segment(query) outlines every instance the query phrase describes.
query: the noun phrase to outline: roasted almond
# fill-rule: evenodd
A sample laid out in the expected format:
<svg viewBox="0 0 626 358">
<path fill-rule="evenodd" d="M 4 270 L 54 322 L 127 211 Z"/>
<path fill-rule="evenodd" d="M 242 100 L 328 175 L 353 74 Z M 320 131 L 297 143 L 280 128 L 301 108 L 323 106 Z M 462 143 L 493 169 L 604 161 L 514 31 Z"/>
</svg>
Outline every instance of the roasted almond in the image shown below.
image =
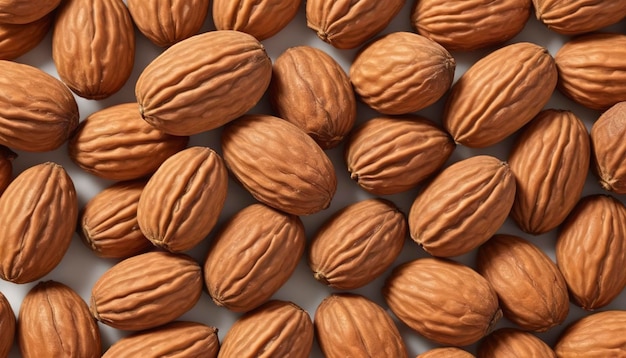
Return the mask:
<svg viewBox="0 0 626 358">
<path fill-rule="evenodd" d="M 417 358 L 476 358 L 473 354 L 459 348 L 453 347 L 440 347 L 438 348 L 434 348 L 423 353 L 418 355 Z"/>
<path fill-rule="evenodd" d="M 0 339 L 0 357 L 8 357 L 11 350 L 14 344 L 14 341 L 16 329 L 16 318 L 11 306 L 5 295 L 0 292 L 0 332 L 2 332 L 2 336 Z"/>
<path fill-rule="evenodd" d="M 537 19 L 547 26 L 551 30 L 561 34 L 570 35 L 581 34 L 595 31 L 616 23 L 623 19 L 626 15 L 626 3 L 619 1 L 612 1 L 608 2 L 600 0 L 532 0 L 534 7 Z"/>
<path fill-rule="evenodd" d="M 11 60 L 21 56 L 27 53 L 38 45 L 42 41 L 49 31 L 53 22 L 54 16 L 54 11 L 40 19 L 24 24 L 20 24 L 0 23 L 0 59 Z"/>
<path fill-rule="evenodd" d="M 219 30 L 234 30 L 244 32 L 252 35 L 260 41 L 272 37 L 285 27 L 291 22 L 296 15 L 300 6 L 301 0 L 266 0 L 262 1 L 252 0 L 212 0 L 213 5 L 212 14 L 215 27 Z"/>
<path fill-rule="evenodd" d="M 592 156 L 595 172 L 598 175 L 600 184 L 604 189 L 620 194 L 626 194 L 626 141 L 622 140 L 626 137 L 626 102 L 621 102 L 616 104 L 609 109 L 602 113 L 592 126 L 591 131 Z"/>
<path fill-rule="evenodd" d="M 2 0 L 0 3 L 0 23 L 17 24 L 24 24 L 36 21 L 51 13 L 61 2 L 61 0 L 45 0 L 41 1 L 21 0 Z"/>
<path fill-rule="evenodd" d="M 481 341 L 478 347 L 477 358 L 492 358 L 496 357 L 519 358 L 535 357 L 540 358 L 557 358 L 555 352 L 543 341 L 538 337 L 528 332 L 514 328 L 507 327 L 498 329 L 490 334 Z"/>
<path fill-rule="evenodd" d="M 583 317 L 575 321 L 561 334 L 556 343 L 554 349 L 557 357 L 590 357 L 594 358 L 609 357 L 622 357 L 626 356 L 626 335 L 624 335 L 624 328 L 626 325 L 626 311 L 622 310 L 608 310 L 601 312 L 593 313 Z"/>
</svg>

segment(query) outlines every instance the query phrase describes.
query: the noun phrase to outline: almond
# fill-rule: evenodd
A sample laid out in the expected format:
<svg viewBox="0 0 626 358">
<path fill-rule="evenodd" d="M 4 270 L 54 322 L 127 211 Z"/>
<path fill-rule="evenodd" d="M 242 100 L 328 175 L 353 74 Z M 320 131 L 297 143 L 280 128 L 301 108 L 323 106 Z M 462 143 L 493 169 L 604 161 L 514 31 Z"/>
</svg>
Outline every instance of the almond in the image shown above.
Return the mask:
<svg viewBox="0 0 626 358">
<path fill-rule="evenodd" d="M 547 26 L 551 30 L 561 34 L 569 35 L 582 34 L 598 30 L 618 22 L 626 16 L 626 3 L 618 1 L 609 2 L 598 0 L 532 0 L 535 10 L 537 19 Z"/>
<path fill-rule="evenodd" d="M 2 0 L 0 3 L 0 23 L 13 24 L 24 24 L 36 21 L 51 13 L 61 2 L 61 0 L 46 0 L 34 2 L 30 0 Z"/>
<path fill-rule="evenodd" d="M 592 155 L 595 171 L 599 178 L 600 185 L 605 189 L 620 194 L 626 194 L 626 143 L 623 139 L 626 135 L 626 102 L 621 102 L 616 104 L 609 109 L 602 113 L 600 117 L 593 123 L 591 130 Z"/>
<path fill-rule="evenodd" d="M 219 30 L 234 30 L 244 32 L 252 35 L 260 41 L 270 38 L 286 27 L 288 23 L 292 21 L 296 15 L 300 6 L 301 0 L 266 0 L 262 1 L 252 0 L 213 0 L 213 5 L 212 14 L 215 27 Z"/>
<path fill-rule="evenodd" d="M 626 311 L 622 310 L 609 310 L 607 311 L 594 313 L 583 317 L 572 323 L 559 337 L 554 348 L 557 357 L 579 357 L 581 356 L 593 358 L 608 357 L 622 357 L 626 355 L 626 337 L 623 333 L 626 325 Z"/>
<path fill-rule="evenodd" d="M 9 302 L 4 294 L 0 293 L 0 332 L 2 332 L 2 337 L 0 340 L 0 357 L 8 357 L 11 350 L 14 344 L 14 341 L 16 329 L 16 318 L 14 313 Z"/>
<path fill-rule="evenodd" d="M 453 347 L 438 347 L 440 348 L 435 348 L 418 355 L 417 358 L 474 358 L 476 357 L 472 354 L 459 348 Z"/>
<path fill-rule="evenodd" d="M 42 41 L 49 31 L 53 22 L 55 12 L 51 12 L 40 19 L 24 24 L 20 24 L 0 23 L 0 59 L 11 60 L 19 57 L 27 53 L 38 45 Z"/>
<path fill-rule="evenodd" d="M 531 333 L 518 329 L 507 327 L 509 328 L 501 328 L 493 332 L 482 340 L 479 345 L 477 358 L 483 358 L 504 357 L 517 358 L 537 357 L 546 358 L 557 358 L 556 354 L 546 343 L 536 336 Z"/>
</svg>

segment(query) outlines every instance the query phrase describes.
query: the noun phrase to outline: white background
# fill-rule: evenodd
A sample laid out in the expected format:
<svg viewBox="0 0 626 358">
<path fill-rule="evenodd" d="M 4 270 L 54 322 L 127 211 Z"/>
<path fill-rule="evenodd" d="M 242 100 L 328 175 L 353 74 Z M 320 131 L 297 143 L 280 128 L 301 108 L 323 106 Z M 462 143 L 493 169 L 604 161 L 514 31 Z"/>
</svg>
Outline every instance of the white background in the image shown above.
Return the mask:
<svg viewBox="0 0 626 358">
<path fill-rule="evenodd" d="M 117 261 L 97 258 L 75 235 L 71 246 L 60 265 L 42 280 L 55 280 L 66 284 L 75 290 L 88 302 L 91 288 L 100 275 Z M 317 47 L 332 55 L 347 72 L 357 50 L 337 50 L 318 39 L 313 31 L 307 28 L 303 1 L 298 15 L 281 33 L 263 42 L 273 61 L 288 47 L 306 45 Z M 14 162 L 14 176 L 33 165 L 47 161 L 54 161 L 64 166 L 74 181 L 78 194 L 80 207 L 103 188 L 113 183 L 84 173 L 70 161 L 65 146 L 55 151 L 44 153 L 17 152 L 19 156 Z M 336 167 L 338 182 L 337 193 L 328 210 L 303 218 L 309 240 L 320 224 L 332 214 L 350 203 L 372 197 L 361 189 L 350 179 L 344 163 L 341 146 L 327 152 Z M 308 311 L 312 317 L 319 303 L 333 291 L 315 280 L 303 257 L 296 271 L 284 287 L 273 298 L 293 301 Z M 123 89 L 109 98 L 101 101 L 93 101 L 77 98 L 82 119 L 97 110 L 116 104 L 135 101 L 134 86 L 143 68 L 162 51 L 137 31 L 136 61 L 132 75 Z M 239 315 L 215 305 L 204 292 L 198 304 L 180 319 L 192 320 L 218 327 L 221 340 L 230 327 Z M 535 19 L 533 14 L 524 30 L 508 43 L 530 41 L 547 47 L 553 56 L 567 38 L 551 32 Z M 37 66 L 58 77 L 51 56 L 51 38 L 50 33 L 38 47 L 15 61 Z M 220 217 L 220 223 L 254 200 L 237 184 L 231 181 L 226 205 Z M 556 92 L 546 108 L 570 109 L 583 120 L 589 129 L 600 113 L 583 108 Z M 555 231 L 535 237 L 522 233 L 509 219 L 498 232 L 519 235 L 538 245 L 554 259 Z M 512 142 L 512 138 L 488 149 L 474 150 L 458 146 L 450 159 L 450 163 L 477 154 L 491 154 L 505 161 Z M 437 345 L 426 340 L 394 318 L 407 344 L 409 356 L 414 356 Z M 18 285 L 1 281 L 0 290 L 9 300 L 17 316 L 23 296 L 37 283 Z M 380 292 L 385 279 L 389 274 L 389 269 L 381 277 L 365 287 L 352 291 L 364 295 L 386 308 Z M 563 325 L 538 335 L 552 346 L 565 325 L 588 313 L 571 304 L 570 314 Z M 495 48 L 470 53 L 452 53 L 457 62 L 456 79 L 474 62 Z M 408 1 L 401 12 L 383 33 L 398 31 L 411 31 L 409 15 L 413 1 Z M 221 153 L 219 145 L 220 129 L 191 137 L 190 145 L 208 146 Z M 407 237 L 403 251 L 394 265 L 427 255 Z M 406 213 L 418 192 L 418 188 L 407 192 L 387 197 Z M 100 324 L 104 349 L 129 332 L 118 331 Z M 439 123 L 445 97 L 436 104 L 418 113 Z M 210 237 L 189 253 L 202 264 L 213 231 Z M 594 176 L 590 174 L 583 194 L 603 193 Z M 626 293 L 622 292 L 620 296 L 603 309 L 626 309 Z M 358 124 L 377 115 L 375 112 L 359 104 Z M 250 113 L 271 113 L 267 96 Z M 474 267 L 475 251 L 455 259 Z M 607 30 L 625 33 L 626 23 L 622 21 Z M 214 29 L 210 11 L 201 32 Z M 323 357 L 316 342 L 311 357 Z M 496 327 L 511 326 L 504 318 Z M 15 346 L 10 357 L 20 357 Z M 475 353 L 476 344 L 465 348 Z M 626 202 L 626 195 L 617 195 L 622 202 Z"/>
</svg>

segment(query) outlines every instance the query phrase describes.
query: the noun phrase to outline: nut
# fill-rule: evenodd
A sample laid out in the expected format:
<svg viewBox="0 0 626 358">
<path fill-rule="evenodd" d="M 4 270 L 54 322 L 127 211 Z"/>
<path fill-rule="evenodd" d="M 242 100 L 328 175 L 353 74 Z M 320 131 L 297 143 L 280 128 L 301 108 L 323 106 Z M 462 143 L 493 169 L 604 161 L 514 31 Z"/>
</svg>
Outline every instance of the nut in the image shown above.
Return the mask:
<svg viewBox="0 0 626 358">
<path fill-rule="evenodd" d="M 591 131 L 592 154 L 595 172 L 598 175 L 601 186 L 605 189 L 620 194 L 626 194 L 626 143 L 623 139 L 626 135 L 626 102 L 621 102 L 616 104 L 606 111 L 596 120 L 592 126 Z"/>
<path fill-rule="evenodd" d="M 34 2 L 30 0 L 2 0 L 0 3 L 0 23 L 13 24 L 22 24 L 31 23 L 40 19 L 54 11 L 61 2 L 61 0 L 47 0 Z"/>
<path fill-rule="evenodd" d="M 477 358 L 484 358 L 501 357 L 520 358 L 534 357 L 557 358 L 556 354 L 546 343 L 536 336 L 528 332 L 510 327 L 496 330 L 482 340 L 479 344 Z"/>
<path fill-rule="evenodd" d="M 435 348 L 423 353 L 418 355 L 417 358 L 474 358 L 476 357 L 472 354 L 459 348 L 451 347 L 438 347 L 440 348 Z"/>
<path fill-rule="evenodd" d="M 0 293 L 0 332 L 2 332 L 2 337 L 0 340 L 0 357 L 8 357 L 11 350 L 13 346 L 15 336 L 16 328 L 16 318 L 14 313 L 9 302 L 4 294 Z"/>
<path fill-rule="evenodd" d="M 570 35 L 582 34 L 598 30 L 618 22 L 626 16 L 626 3 L 615 1 L 608 2 L 599 0 L 532 0 L 535 10 L 537 19 L 547 26 L 551 30 L 561 34 Z"/>
<path fill-rule="evenodd" d="M 54 13 L 52 12 L 40 19 L 24 24 L 18 24 L 0 23 L 0 59 L 11 60 L 19 57 L 27 53 L 38 45 L 42 41 L 49 31 L 53 22 L 54 17 Z"/>
<path fill-rule="evenodd" d="M 285 27 L 296 15 L 300 6 L 301 0 L 266 0 L 262 1 L 252 0 L 213 0 L 213 5 L 212 14 L 215 27 L 219 30 L 234 30 L 244 32 L 252 35 L 260 41 L 272 37 Z"/>
<path fill-rule="evenodd" d="M 557 357 L 574 357 L 578 356 L 593 357 L 620 357 L 626 355 L 626 337 L 623 333 L 626 325 L 626 311 L 620 310 L 609 310 L 601 312 L 597 312 L 581 318 L 569 325 L 567 329 L 561 334 L 554 348 Z"/>
</svg>

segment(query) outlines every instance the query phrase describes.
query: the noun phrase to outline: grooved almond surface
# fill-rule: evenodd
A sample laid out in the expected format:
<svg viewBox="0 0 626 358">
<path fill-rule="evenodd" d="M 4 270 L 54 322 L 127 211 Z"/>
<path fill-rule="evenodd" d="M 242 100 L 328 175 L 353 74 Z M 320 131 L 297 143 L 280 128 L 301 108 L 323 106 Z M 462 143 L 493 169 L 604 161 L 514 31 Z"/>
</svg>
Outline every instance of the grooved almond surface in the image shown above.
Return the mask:
<svg viewBox="0 0 626 358">
<path fill-rule="evenodd" d="M 262 1 L 254 0 L 212 0 L 213 5 L 212 14 L 215 27 L 219 30 L 234 30 L 244 32 L 252 35 L 260 41 L 272 37 L 284 28 L 296 15 L 302 0 L 266 0 Z"/>
<path fill-rule="evenodd" d="M 569 325 L 565 331 L 561 334 L 554 348 L 557 357 L 571 357 L 582 356 L 592 358 L 615 357 L 622 357 L 626 355 L 626 337 L 623 333 L 626 325 L 626 311 L 620 310 L 609 310 L 601 312 L 593 313 L 587 316 L 581 318 Z"/>
<path fill-rule="evenodd" d="M 581 34 L 595 31 L 618 22 L 626 16 L 626 3 L 619 1 L 585 0 L 532 0 L 537 18 L 551 30 L 561 34 L 572 35 Z"/>
<path fill-rule="evenodd" d="M 40 19 L 54 10 L 61 2 L 61 0 L 44 0 L 40 1 L 24 0 L 0 0 L 0 23 L 17 24 L 24 24 L 33 22 Z"/>
<path fill-rule="evenodd" d="M 591 130 L 592 155 L 595 172 L 598 175 L 600 184 L 604 189 L 620 194 L 626 194 L 626 141 L 622 140 L 626 137 L 626 102 L 621 102 L 616 104 L 602 114 L 593 124 Z"/>
<path fill-rule="evenodd" d="M 54 17 L 54 13 L 50 13 L 42 18 L 32 22 L 24 24 L 16 24 L 0 23 L 0 59 L 10 60 L 22 56 L 37 46 L 42 41 L 49 31 L 53 22 Z"/>
<path fill-rule="evenodd" d="M 433 348 L 423 353 L 418 355 L 417 358 L 475 358 L 474 355 L 462 349 L 454 347 L 441 347 L 437 348 Z"/>
<path fill-rule="evenodd" d="M 16 318 L 11 306 L 4 294 L 0 293 L 0 332 L 2 332 L 2 337 L 0 340 L 0 357 L 8 357 L 9 353 L 13 346 L 16 330 Z"/>
<path fill-rule="evenodd" d="M 533 334 L 516 328 L 502 328 L 493 332 L 482 340 L 478 347 L 477 358 L 484 358 L 502 357 L 515 358 L 538 357 L 547 358 L 557 358 L 555 352 L 551 349 L 549 345 Z"/>
</svg>

